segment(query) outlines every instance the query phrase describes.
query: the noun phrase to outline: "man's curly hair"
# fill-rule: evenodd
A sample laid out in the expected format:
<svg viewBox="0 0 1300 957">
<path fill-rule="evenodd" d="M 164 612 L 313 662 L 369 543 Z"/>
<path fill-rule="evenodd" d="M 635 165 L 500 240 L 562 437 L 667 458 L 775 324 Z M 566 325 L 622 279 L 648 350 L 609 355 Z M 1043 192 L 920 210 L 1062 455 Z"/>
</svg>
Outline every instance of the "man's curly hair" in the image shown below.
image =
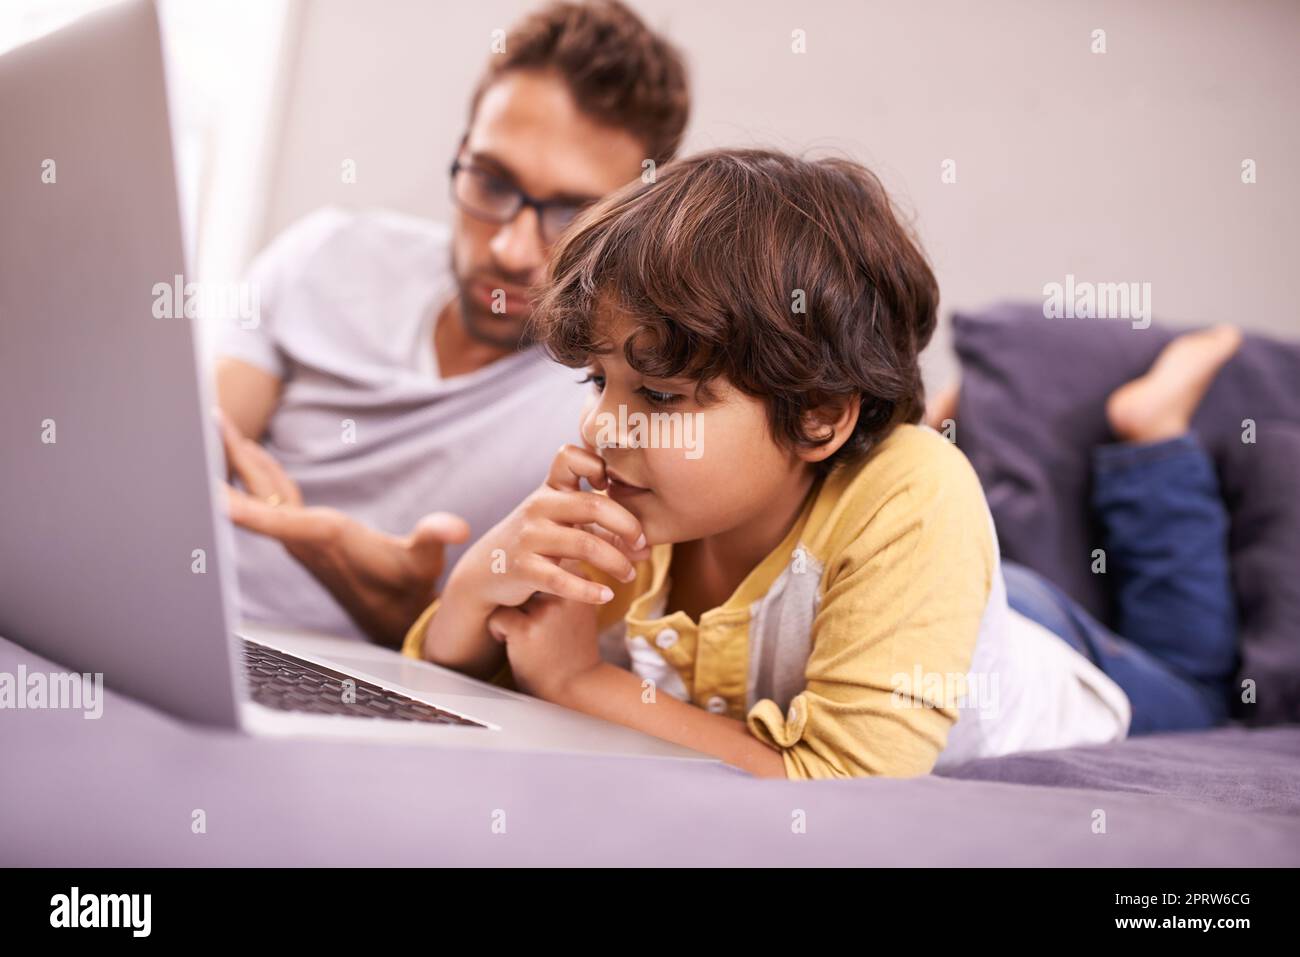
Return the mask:
<svg viewBox="0 0 1300 957">
<path fill-rule="evenodd" d="M 675 155 L 688 122 L 690 102 L 687 71 L 680 53 L 662 36 L 649 29 L 638 16 L 618 0 L 593 0 L 582 2 L 560 0 L 531 13 L 513 27 L 506 36 L 504 53 L 493 55 L 470 103 L 470 125 L 485 91 L 506 73 L 518 70 L 553 71 L 563 79 L 580 111 L 603 125 L 625 130 L 637 137 L 646 147 L 646 157 L 662 165 Z"/>
</svg>

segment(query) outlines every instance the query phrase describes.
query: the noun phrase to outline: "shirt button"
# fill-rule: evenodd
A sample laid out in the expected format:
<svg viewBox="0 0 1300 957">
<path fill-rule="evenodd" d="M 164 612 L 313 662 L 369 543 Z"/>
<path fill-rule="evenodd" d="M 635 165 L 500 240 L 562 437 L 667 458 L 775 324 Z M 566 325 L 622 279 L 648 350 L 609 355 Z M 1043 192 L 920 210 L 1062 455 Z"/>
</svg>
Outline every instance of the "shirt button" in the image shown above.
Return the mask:
<svg viewBox="0 0 1300 957">
<path fill-rule="evenodd" d="M 706 704 L 707 711 L 716 714 L 721 714 L 726 712 L 727 708 L 727 702 L 723 697 L 715 695 L 709 698 Z"/>
<path fill-rule="evenodd" d="M 675 629 L 667 628 L 660 631 L 656 638 L 656 645 L 661 649 L 666 649 L 671 647 L 679 640 L 679 634 Z"/>
</svg>

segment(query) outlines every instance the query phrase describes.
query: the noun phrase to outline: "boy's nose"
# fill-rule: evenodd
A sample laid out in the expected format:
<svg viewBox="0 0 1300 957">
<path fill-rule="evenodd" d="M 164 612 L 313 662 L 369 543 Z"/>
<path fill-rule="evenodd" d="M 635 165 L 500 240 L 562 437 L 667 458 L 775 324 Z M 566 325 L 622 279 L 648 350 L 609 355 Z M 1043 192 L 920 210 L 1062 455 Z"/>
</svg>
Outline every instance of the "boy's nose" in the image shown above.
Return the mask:
<svg viewBox="0 0 1300 957">
<path fill-rule="evenodd" d="M 618 404 L 608 400 L 606 395 L 593 394 L 584 407 L 580 432 L 585 444 L 598 452 L 604 449 L 626 447 L 623 425 L 618 414 Z"/>
<path fill-rule="evenodd" d="M 580 414 L 580 435 L 585 446 L 594 451 L 597 451 L 595 417 L 599 402 L 599 396 L 590 391 Z"/>
</svg>

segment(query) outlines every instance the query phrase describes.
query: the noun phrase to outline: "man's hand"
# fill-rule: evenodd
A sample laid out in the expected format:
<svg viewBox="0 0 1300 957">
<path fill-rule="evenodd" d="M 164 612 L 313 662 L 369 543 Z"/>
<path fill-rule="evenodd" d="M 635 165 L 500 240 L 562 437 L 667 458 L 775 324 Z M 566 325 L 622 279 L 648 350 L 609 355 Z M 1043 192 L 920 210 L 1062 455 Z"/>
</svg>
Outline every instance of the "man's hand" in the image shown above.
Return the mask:
<svg viewBox="0 0 1300 957">
<path fill-rule="evenodd" d="M 518 608 L 498 608 L 488 619 L 487 626 L 490 634 L 505 645 L 515 684 L 522 691 L 556 703 L 562 700 L 570 682 L 600 664 L 597 629 L 597 611 L 595 606 L 581 601 L 537 595 Z"/>
<path fill-rule="evenodd" d="M 243 436 L 225 416 L 218 413 L 229 467 L 245 488 L 226 487 L 230 519 L 243 528 L 277 539 L 329 591 L 361 629 L 377 643 L 397 648 L 411 624 L 436 596 L 435 584 L 444 566 L 444 545 L 466 541 L 470 530 L 462 518 L 446 513 L 433 513 L 421 519 L 410 534 L 400 538 L 377 531 L 333 508 L 304 507 L 300 490 L 276 460 L 257 443 Z"/>
</svg>

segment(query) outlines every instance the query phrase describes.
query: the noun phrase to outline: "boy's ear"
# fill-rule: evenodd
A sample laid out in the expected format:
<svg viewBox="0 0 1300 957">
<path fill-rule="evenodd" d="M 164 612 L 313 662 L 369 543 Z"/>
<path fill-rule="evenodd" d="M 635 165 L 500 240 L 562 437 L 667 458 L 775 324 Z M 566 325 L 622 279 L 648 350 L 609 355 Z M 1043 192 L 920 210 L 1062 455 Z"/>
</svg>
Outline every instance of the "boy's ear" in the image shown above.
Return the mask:
<svg viewBox="0 0 1300 957">
<path fill-rule="evenodd" d="M 812 438 L 827 439 L 823 444 L 811 447 L 798 447 L 797 454 L 801 460 L 811 463 L 823 461 L 839 450 L 852 434 L 857 423 L 860 411 L 860 396 L 852 396 L 834 399 L 804 412 L 803 419 L 804 434 Z"/>
</svg>

